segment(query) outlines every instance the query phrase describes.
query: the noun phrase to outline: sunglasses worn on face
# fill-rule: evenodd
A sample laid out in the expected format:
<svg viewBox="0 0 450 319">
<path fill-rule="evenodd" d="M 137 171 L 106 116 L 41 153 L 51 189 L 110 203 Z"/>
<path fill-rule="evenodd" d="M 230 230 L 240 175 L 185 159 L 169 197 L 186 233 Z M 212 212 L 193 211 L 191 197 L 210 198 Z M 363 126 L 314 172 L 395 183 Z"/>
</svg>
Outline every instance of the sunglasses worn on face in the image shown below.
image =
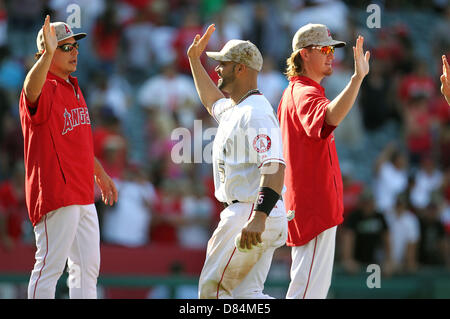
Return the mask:
<svg viewBox="0 0 450 319">
<path fill-rule="evenodd" d="M 75 43 L 67 43 L 59 46 L 56 48 L 60 48 L 63 52 L 71 52 L 75 47 L 78 51 L 79 46 L 78 42 L 73 42 Z"/>
<path fill-rule="evenodd" d="M 319 49 L 321 53 L 327 55 L 331 53 L 334 53 L 335 49 L 335 47 L 333 46 L 314 46 L 311 48 L 315 49 Z"/>
</svg>

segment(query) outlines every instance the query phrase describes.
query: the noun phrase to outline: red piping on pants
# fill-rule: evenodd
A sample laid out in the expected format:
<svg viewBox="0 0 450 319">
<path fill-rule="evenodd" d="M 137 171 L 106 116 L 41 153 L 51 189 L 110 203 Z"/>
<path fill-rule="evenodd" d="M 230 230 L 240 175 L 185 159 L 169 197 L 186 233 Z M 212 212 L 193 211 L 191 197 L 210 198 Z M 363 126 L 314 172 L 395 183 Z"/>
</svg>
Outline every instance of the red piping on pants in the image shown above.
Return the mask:
<svg viewBox="0 0 450 319">
<path fill-rule="evenodd" d="M 224 269 L 220 280 L 217 286 L 217 290 L 216 299 L 219 299 L 219 294 L 220 286 L 224 276 L 226 270 L 236 250 L 236 247 L 235 247 Z M 248 218 L 248 221 L 252 215 L 254 205 L 253 203 L 250 214 Z"/>
</svg>

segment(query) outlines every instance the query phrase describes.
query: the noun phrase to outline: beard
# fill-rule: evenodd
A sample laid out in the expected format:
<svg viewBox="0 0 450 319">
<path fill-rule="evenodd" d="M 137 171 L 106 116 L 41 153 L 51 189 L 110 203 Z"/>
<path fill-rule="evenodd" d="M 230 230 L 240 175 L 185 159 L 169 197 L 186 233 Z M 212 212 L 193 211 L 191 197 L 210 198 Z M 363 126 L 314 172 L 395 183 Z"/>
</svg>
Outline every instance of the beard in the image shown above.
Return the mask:
<svg viewBox="0 0 450 319">
<path fill-rule="evenodd" d="M 219 78 L 218 83 L 218 88 L 221 90 L 225 91 L 227 86 L 235 80 L 234 70 L 234 66 L 231 74 L 227 75 L 223 75 Z"/>
<path fill-rule="evenodd" d="M 325 76 L 328 76 L 332 75 L 333 71 L 333 69 L 331 68 L 329 69 L 327 69 L 324 73 Z"/>
</svg>

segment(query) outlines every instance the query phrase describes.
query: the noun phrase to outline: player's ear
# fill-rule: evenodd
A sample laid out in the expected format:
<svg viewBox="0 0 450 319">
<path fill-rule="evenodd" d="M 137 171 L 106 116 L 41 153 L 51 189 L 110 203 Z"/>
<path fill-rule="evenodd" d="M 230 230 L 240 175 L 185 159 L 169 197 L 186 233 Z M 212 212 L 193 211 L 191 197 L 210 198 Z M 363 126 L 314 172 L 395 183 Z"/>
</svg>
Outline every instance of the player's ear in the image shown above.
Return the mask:
<svg viewBox="0 0 450 319">
<path fill-rule="evenodd" d="M 243 73 L 245 71 L 246 67 L 245 65 L 241 64 L 237 64 L 236 69 L 237 72 L 239 73 Z"/>
<path fill-rule="evenodd" d="M 304 60 L 305 60 L 309 58 L 309 54 L 310 52 L 308 48 L 304 48 L 300 49 L 298 55 L 299 53 Z"/>
</svg>

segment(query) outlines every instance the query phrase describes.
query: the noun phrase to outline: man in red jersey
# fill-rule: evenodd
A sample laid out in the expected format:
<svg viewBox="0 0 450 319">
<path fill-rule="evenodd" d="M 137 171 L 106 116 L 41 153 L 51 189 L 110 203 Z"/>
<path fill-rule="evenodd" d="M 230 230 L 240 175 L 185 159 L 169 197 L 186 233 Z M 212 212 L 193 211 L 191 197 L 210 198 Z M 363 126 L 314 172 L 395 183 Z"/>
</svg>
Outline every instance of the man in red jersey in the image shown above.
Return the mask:
<svg viewBox="0 0 450 319">
<path fill-rule="evenodd" d="M 332 67 L 334 48 L 345 46 L 344 42 L 333 40 L 327 26 L 319 24 L 308 24 L 299 29 L 294 36 L 292 44 L 294 53 L 287 60 L 287 70 L 286 74 L 290 81 L 289 86 L 284 92 L 278 108 L 278 116 L 282 133 L 283 153 L 287 163 L 286 167 L 285 184 L 287 190 L 284 196 L 286 210 L 290 221 L 287 245 L 292 247 L 291 281 L 286 298 L 326 298 L 331 281 L 335 244 L 336 226 L 343 222 L 343 187 L 334 138 L 333 131 L 345 117 L 352 107 L 363 79 L 369 71 L 369 52 L 363 53 L 363 38 L 359 36 L 353 49 L 355 64 L 355 72 L 347 86 L 333 101 L 327 99 L 323 88 L 320 84 L 323 78 L 332 74 Z"/>
<path fill-rule="evenodd" d="M 88 109 L 76 78 L 69 75 L 77 68 L 78 45 L 77 40 L 87 36 L 83 33 L 75 34 L 67 24 L 62 22 L 50 23 L 50 18 L 47 14 L 44 24 L 37 37 L 37 61 L 26 76 L 20 98 L 20 118 L 24 137 L 25 187 L 26 201 L 30 219 L 34 227 L 37 250 L 35 255 L 36 261 L 30 279 L 28 289 L 28 298 L 54 298 L 57 280 L 64 270 L 67 260 L 69 272 L 69 292 L 71 298 L 97 298 L 96 285 L 99 272 L 100 257 L 99 244 L 100 239 L 97 214 L 94 204 L 94 180 L 100 188 L 104 202 L 111 205 L 117 201 L 117 191 L 113 182 L 94 157 L 91 124 Z"/>
</svg>

